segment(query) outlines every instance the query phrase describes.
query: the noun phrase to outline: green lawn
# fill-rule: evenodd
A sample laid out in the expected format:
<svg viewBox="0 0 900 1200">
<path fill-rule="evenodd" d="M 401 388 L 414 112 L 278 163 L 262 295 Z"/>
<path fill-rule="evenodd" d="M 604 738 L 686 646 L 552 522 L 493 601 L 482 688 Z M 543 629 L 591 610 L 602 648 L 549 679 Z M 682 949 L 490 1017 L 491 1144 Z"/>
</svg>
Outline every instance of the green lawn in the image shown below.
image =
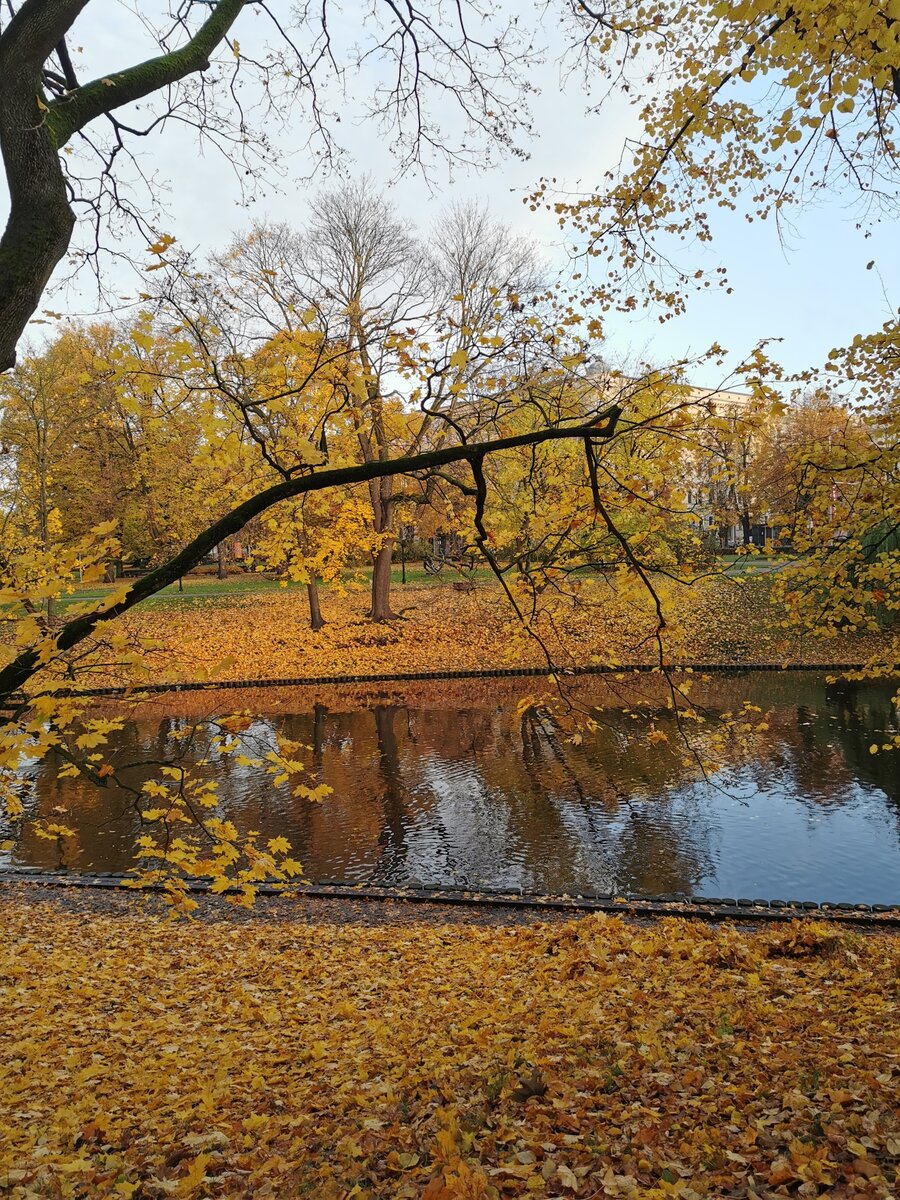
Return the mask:
<svg viewBox="0 0 900 1200">
<path fill-rule="evenodd" d="M 213 575 L 192 575 L 184 578 L 182 591 L 177 584 L 168 586 L 147 599 L 144 603 L 180 605 L 214 602 L 234 596 L 261 595 L 283 590 L 284 584 L 260 574 L 248 573 L 229 576 L 222 581 Z M 446 566 L 438 576 L 430 575 L 419 562 L 406 564 L 406 584 L 449 588 L 455 583 L 467 579 L 479 584 L 490 583 L 494 576 L 486 566 L 464 574 Z M 788 556 L 722 555 L 716 560 L 718 568 L 733 576 L 750 576 L 770 573 L 780 569 L 792 561 Z M 115 585 L 97 583 L 60 598 L 59 605 L 63 608 L 106 597 L 112 589 L 127 581 L 119 580 Z M 360 568 L 346 574 L 345 581 L 367 587 L 371 580 L 371 568 Z M 394 586 L 401 587 L 402 571 L 400 564 L 395 563 L 392 574 Z M 303 584 L 287 583 L 287 590 L 303 590 Z"/>
<path fill-rule="evenodd" d="M 240 575 L 232 575 L 223 580 L 213 576 L 189 576 L 184 579 L 182 591 L 177 584 L 168 586 L 147 599 L 144 603 L 166 603 L 171 604 L 202 603 L 234 596 L 270 593 L 285 589 L 280 582 L 258 574 L 248 573 Z M 406 564 L 406 584 L 450 587 L 454 583 L 467 578 L 477 582 L 486 582 L 493 578 L 489 568 L 480 568 L 464 575 L 447 567 L 436 577 L 424 571 L 420 564 Z M 119 580 L 114 584 L 96 584 L 60 598 L 59 605 L 65 607 L 91 600 L 101 600 L 127 580 Z M 371 580 L 372 568 L 360 568 L 346 574 L 346 580 L 368 586 Z M 394 586 L 402 586 L 402 567 L 395 563 L 392 574 Z M 304 584 L 287 583 L 288 590 L 304 590 Z"/>
<path fill-rule="evenodd" d="M 796 560 L 786 555 L 742 554 L 727 554 L 718 557 L 717 562 L 721 569 L 725 569 L 730 575 L 751 575 L 769 573 L 780 570 Z"/>
<path fill-rule="evenodd" d="M 190 576 L 184 579 L 182 592 L 177 584 L 168 586 L 148 599 L 152 600 L 199 599 L 205 597 L 277 591 L 280 586 L 278 582 L 259 575 L 231 576 L 223 580 L 210 576 Z M 84 589 L 79 589 L 59 601 L 63 605 L 81 603 L 89 599 L 104 599 L 113 589 L 128 583 L 129 579 L 120 579 L 114 584 L 95 583 Z M 300 585 L 288 585 L 295 588 Z"/>
</svg>

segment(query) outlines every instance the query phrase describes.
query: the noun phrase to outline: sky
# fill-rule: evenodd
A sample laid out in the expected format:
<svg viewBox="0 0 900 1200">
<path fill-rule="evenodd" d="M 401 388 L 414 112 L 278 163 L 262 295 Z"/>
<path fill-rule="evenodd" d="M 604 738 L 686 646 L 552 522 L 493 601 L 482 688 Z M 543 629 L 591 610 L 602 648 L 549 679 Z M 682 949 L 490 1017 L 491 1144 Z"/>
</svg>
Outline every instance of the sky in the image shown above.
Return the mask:
<svg viewBox="0 0 900 1200">
<path fill-rule="evenodd" d="M 762 338 L 782 338 L 777 355 L 790 370 L 822 362 L 830 348 L 883 323 L 900 304 L 900 246 L 887 225 L 865 238 L 852 208 L 837 200 L 799 215 L 794 230 L 783 243 L 771 223 L 749 224 L 733 213 L 717 221 L 714 247 L 704 251 L 702 265 L 727 264 L 733 294 L 709 293 L 692 299 L 686 316 L 660 325 L 656 311 L 607 318 L 605 358 L 626 365 L 638 359 L 660 364 L 703 351 L 713 340 L 723 344 L 735 363 Z M 374 66 L 346 81 L 347 96 L 334 99 L 343 119 L 335 128 L 349 149 L 342 168 L 349 174 L 366 173 L 391 196 L 399 213 L 422 230 L 452 200 L 476 198 L 487 203 L 495 216 L 535 242 L 550 266 L 564 268 L 575 241 L 549 214 L 533 214 L 523 202 L 542 177 L 553 177 L 562 189 L 592 188 L 618 162 L 625 137 L 636 129 L 634 114 L 622 97 L 612 96 L 599 114 L 587 111 L 592 100 L 582 75 L 559 66 L 567 38 L 550 20 L 555 5 L 548 4 L 540 37 L 549 47 L 545 63 L 529 71 L 534 134 L 524 143 L 528 158 L 499 153 L 489 169 L 454 169 L 433 162 L 427 180 L 413 170 L 399 176 L 388 135 L 358 117 L 363 99 L 382 75 Z M 183 246 L 201 253 L 221 247 L 252 220 L 271 219 L 302 225 L 309 196 L 335 179 L 325 174 L 309 184 L 310 159 L 302 149 L 308 127 L 303 109 L 297 107 L 288 128 L 268 128 L 285 175 L 277 189 L 263 185 L 250 206 L 242 205 L 240 183 L 217 153 L 199 154 L 195 135 L 185 127 L 170 126 L 139 144 L 158 175 L 154 186 L 166 209 L 165 227 Z M 163 10 L 162 1 L 136 6 L 125 0 L 91 0 L 73 31 L 72 49 L 82 46 L 83 75 L 105 74 L 147 57 L 153 50 L 134 7 L 146 14 Z M 94 293 L 86 282 L 46 301 L 53 309 L 87 315 L 95 309 Z M 259 19 L 249 10 L 234 27 L 244 55 L 260 50 Z M 110 265 L 106 278 L 122 296 L 135 294 L 135 273 Z M 336 9 L 333 27 L 336 45 L 349 46 L 360 32 Z M 720 379 L 693 379 L 698 386 L 714 386 Z M 273 1 L 275 9 L 286 18 L 290 6 Z M 141 239 L 134 240 L 135 255 L 142 257 Z"/>
</svg>

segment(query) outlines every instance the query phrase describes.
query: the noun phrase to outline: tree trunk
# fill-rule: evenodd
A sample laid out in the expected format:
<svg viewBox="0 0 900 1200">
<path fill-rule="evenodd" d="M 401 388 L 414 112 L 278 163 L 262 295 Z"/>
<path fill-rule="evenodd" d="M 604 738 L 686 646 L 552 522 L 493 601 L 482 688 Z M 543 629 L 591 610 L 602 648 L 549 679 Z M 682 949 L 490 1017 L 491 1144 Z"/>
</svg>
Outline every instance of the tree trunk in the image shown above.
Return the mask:
<svg viewBox="0 0 900 1200">
<path fill-rule="evenodd" d="M 34 72 L 31 94 L 26 98 L 0 94 L 0 139 L 3 143 L 11 201 L 8 221 L 0 243 L 0 371 L 8 370 L 16 363 L 15 353 L 18 340 L 38 304 L 52 272 L 67 250 L 75 222 L 56 153 L 44 131 L 33 132 L 34 124 L 40 124 L 40 115 L 35 102 L 40 76 Z M 20 126 L 30 126 L 29 132 L 22 132 Z"/>
<path fill-rule="evenodd" d="M 380 622 L 398 619 L 399 615 L 391 609 L 390 594 L 392 579 L 392 562 L 394 539 L 392 532 L 394 509 L 394 503 L 388 494 L 392 485 L 392 480 L 374 481 L 378 486 L 377 502 L 373 496 L 374 519 L 373 524 L 376 533 L 389 535 L 384 539 L 374 559 L 373 568 L 370 616 L 371 620 Z"/>
<path fill-rule="evenodd" d="M 306 586 L 309 606 L 310 620 L 311 629 L 316 632 L 323 628 L 326 623 L 321 612 L 317 582 L 314 576 L 312 576 Z"/>
<path fill-rule="evenodd" d="M 217 577 L 221 580 L 226 578 L 225 547 L 225 543 L 219 543 L 217 550 Z"/>
<path fill-rule="evenodd" d="M 748 547 L 751 543 L 751 517 L 749 512 L 745 511 L 741 514 L 741 522 L 743 537 L 743 546 Z"/>
<path fill-rule="evenodd" d="M 25 6 L 9 21 L 0 38 L 0 140 L 9 193 L 9 218 L 0 242 L 0 372 L 13 367 L 17 342 L 39 303 L 50 276 L 68 248 L 75 220 L 58 154 L 59 144 L 51 128 L 49 108 L 39 108 L 43 91 L 41 66 L 88 0 L 54 0 L 43 5 Z"/>
<path fill-rule="evenodd" d="M 374 560 L 370 617 L 374 621 L 385 621 L 398 619 L 399 615 L 392 610 L 390 604 L 390 597 L 393 541 L 387 541 L 379 550 Z"/>
</svg>

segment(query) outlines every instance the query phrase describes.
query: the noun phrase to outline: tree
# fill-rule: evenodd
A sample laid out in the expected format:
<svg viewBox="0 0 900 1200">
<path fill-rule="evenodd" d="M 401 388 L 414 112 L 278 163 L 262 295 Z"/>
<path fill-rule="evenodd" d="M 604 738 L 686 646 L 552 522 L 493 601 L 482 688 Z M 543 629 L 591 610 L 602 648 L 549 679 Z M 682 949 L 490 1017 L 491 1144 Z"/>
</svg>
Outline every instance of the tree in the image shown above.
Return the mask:
<svg viewBox="0 0 900 1200">
<path fill-rule="evenodd" d="M 766 420 L 772 415 L 759 401 L 732 394 L 709 396 L 703 408 L 705 418 L 693 457 L 692 468 L 699 510 L 706 510 L 719 529 L 723 541 L 730 525 L 739 524 L 742 544 L 746 549 L 752 545 L 752 528 L 761 503 L 757 469 L 761 443 L 773 430 Z"/>
<path fill-rule="evenodd" d="M 349 404 L 363 462 L 386 459 L 397 442 L 396 405 L 392 403 L 390 378 L 397 369 L 397 335 L 400 328 L 420 322 L 428 288 L 422 265 L 423 253 L 384 198 L 373 195 L 371 181 L 365 179 L 321 196 L 313 206 L 311 217 L 300 244 L 302 257 L 294 265 L 302 299 L 316 311 L 316 320 L 346 346 L 359 384 Z M 373 530 L 378 539 L 374 549 L 371 618 L 378 621 L 395 617 L 389 605 L 394 518 L 394 481 L 387 477 L 369 483 Z"/>
<path fill-rule="evenodd" d="M 575 201 L 554 198 L 547 183 L 532 203 L 548 203 L 586 237 L 587 259 L 601 258 L 610 269 L 589 291 L 600 304 L 634 307 L 639 289 L 664 319 L 683 310 L 693 289 L 728 284 L 725 264 L 709 272 L 679 260 L 679 242 L 713 239 L 712 211 L 718 206 L 754 220 L 774 218 L 826 199 L 856 201 L 863 227 L 895 214 L 900 196 L 895 148 L 900 96 L 900 14 L 895 5 L 862 0 L 849 7 L 837 3 L 700 0 L 699 4 L 665 0 L 611 10 L 579 1 L 572 7 L 583 27 L 585 63 L 626 83 L 640 109 L 641 130 L 608 188 Z M 900 321 L 894 316 L 878 330 L 859 333 L 848 347 L 834 349 L 824 365 L 813 364 L 788 380 L 762 347 L 754 355 L 760 376 L 793 384 L 799 394 L 827 387 L 852 408 L 853 420 L 824 440 L 811 428 L 791 453 L 789 475 L 802 480 L 801 519 L 791 529 L 806 560 L 776 581 L 789 618 L 803 629 L 872 626 L 873 596 L 891 604 L 900 592 L 900 562 L 890 547 L 900 519 L 897 458 L 900 435 L 896 366 L 900 352 Z M 896 643 L 868 668 L 875 673 L 896 675 Z"/>
<path fill-rule="evenodd" d="M 581 21 L 587 66 L 625 84 L 640 110 L 641 135 L 627 146 L 623 169 L 607 190 L 554 204 L 558 212 L 589 235 L 589 254 L 619 263 L 596 289 L 607 301 L 632 303 L 635 289 L 621 285 L 639 270 L 645 301 L 680 312 L 690 289 L 728 283 L 726 267 L 709 272 L 673 258 L 673 247 L 689 238 L 708 243 L 712 237 L 711 211 L 718 207 L 743 213 L 749 221 L 780 216 L 790 208 L 845 189 L 867 197 L 866 214 L 872 218 L 895 208 L 898 199 L 894 143 L 900 88 L 900 53 L 894 4 L 860 0 L 850 7 L 817 0 L 743 0 L 725 5 L 717 0 L 655 0 L 637 7 L 626 3 L 612 10 L 577 0 L 573 7 Z M 542 194 L 551 200 L 549 184 Z"/>
<path fill-rule="evenodd" d="M 802 397 L 765 426 L 754 455 L 753 472 L 757 492 L 771 517 L 772 524 L 778 526 L 780 540 L 787 546 L 792 546 L 797 535 L 806 542 L 819 517 L 829 520 L 827 507 L 823 514 L 817 514 L 810 507 L 811 496 L 807 490 L 807 462 L 834 447 L 855 448 L 857 454 L 861 453 L 866 439 L 864 421 L 838 396 L 825 390 L 817 390 Z"/>
<path fill-rule="evenodd" d="M 493 420 L 504 402 L 495 378 L 512 378 L 522 371 L 515 357 L 527 343 L 529 359 L 540 342 L 528 320 L 537 320 L 526 294 L 536 288 L 538 273 L 532 248 L 491 219 L 483 208 L 472 205 L 449 209 L 432 235 L 417 241 L 384 198 L 374 194 L 372 182 L 364 178 L 319 196 L 303 231 L 257 225 L 216 259 L 214 274 L 219 297 L 210 316 L 232 355 L 247 353 L 255 338 L 307 327 L 320 335 L 325 356 L 310 365 L 309 380 L 344 364 L 343 397 L 334 407 L 351 419 L 361 462 L 384 461 L 393 454 L 413 454 L 424 447 L 439 448 L 464 433 L 471 437 Z M 370 616 L 377 621 L 391 619 L 390 582 L 397 510 L 413 510 L 431 499 L 387 477 L 369 484 L 373 537 L 373 577 Z M 183 294 L 187 274 L 182 270 L 168 297 L 181 315 L 210 303 L 210 281 L 201 273 Z M 224 345 L 218 350 L 204 334 L 207 353 L 225 357 Z M 405 382 L 410 395 L 405 408 L 399 393 Z"/>
<path fill-rule="evenodd" d="M 6 370 L 15 362 L 15 347 L 27 321 L 34 312 L 50 276 L 68 249 L 75 222 L 60 155 L 72 137 L 88 124 L 203 69 L 244 6 L 241 0 L 221 0 L 193 37 L 183 47 L 109 77 L 78 85 L 65 39 L 87 0 L 24 0 L 0 32 L 0 75 L 2 91 L 0 134 L 10 198 L 10 216 L 0 244 L 0 369 Z"/>
<path fill-rule="evenodd" d="M 63 515 L 74 492 L 83 497 L 84 484 L 73 461 L 73 451 L 89 427 L 91 416 L 73 376 L 72 361 L 77 362 L 77 336 L 69 335 L 58 341 L 46 354 L 28 357 L 14 376 L 0 377 L 0 439 L 10 460 L 10 474 L 6 484 L 5 512 L 7 537 L 15 526 L 19 538 L 31 539 L 43 559 L 50 559 L 54 545 L 63 539 L 65 532 Z M 55 596 L 45 598 L 48 619 L 55 618 Z"/>
<path fill-rule="evenodd" d="M 304 332 L 281 331 L 264 344 L 243 367 L 254 402 L 253 422 L 256 435 L 248 445 L 240 441 L 249 414 L 241 406 L 228 405 L 237 450 L 235 468 L 246 478 L 241 490 L 251 495 L 260 487 L 260 468 L 269 468 L 273 477 L 290 478 L 291 470 L 305 458 L 320 463 L 326 448 L 330 464 L 354 462 L 354 430 L 347 413 L 331 412 L 336 386 L 346 380 L 343 363 L 336 374 L 327 368 L 317 372 L 314 365 L 320 361 L 320 339 Z M 274 508 L 264 519 L 254 545 L 253 560 L 258 569 L 274 569 L 292 581 L 306 584 L 311 626 L 316 631 L 324 626 L 318 582 L 336 583 L 349 563 L 369 550 L 367 506 L 359 488 L 320 493 L 310 493 Z M 260 463 L 253 451 L 260 451 L 265 461 Z"/>
</svg>

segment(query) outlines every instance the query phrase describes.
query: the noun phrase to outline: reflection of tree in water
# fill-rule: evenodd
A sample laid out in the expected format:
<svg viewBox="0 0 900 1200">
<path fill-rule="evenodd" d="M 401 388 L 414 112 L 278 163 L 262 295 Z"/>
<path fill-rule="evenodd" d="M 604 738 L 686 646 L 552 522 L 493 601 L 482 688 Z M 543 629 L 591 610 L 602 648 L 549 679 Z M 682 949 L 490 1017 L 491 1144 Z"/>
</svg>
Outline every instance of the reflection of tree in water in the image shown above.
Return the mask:
<svg viewBox="0 0 900 1200">
<path fill-rule="evenodd" d="M 604 724 L 579 747 L 565 745 L 540 711 L 528 710 L 522 717 L 523 762 L 532 779 L 534 791 L 548 794 L 568 833 L 583 843 L 587 837 L 607 860 L 609 882 L 615 890 L 639 892 L 690 892 L 711 868 L 709 821 L 698 812 L 691 828 L 672 826 L 662 799 L 667 791 L 684 778 L 686 769 L 666 743 L 663 752 L 649 743 L 629 749 L 628 724 L 621 715 L 604 714 Z M 549 787 L 540 769 L 549 756 L 564 778 L 564 788 Z M 621 756 L 629 756 L 632 790 L 622 789 Z M 654 796 L 648 801 L 631 794 L 637 780 L 644 795 Z"/>
<path fill-rule="evenodd" d="M 277 788 L 259 772 L 227 758 L 204 769 L 219 780 L 225 811 L 242 829 L 259 829 L 262 838 L 287 835 L 311 879 L 367 879 L 401 883 L 414 874 L 424 881 L 492 884 L 550 891 L 690 891 L 713 871 L 711 847 L 719 816 L 714 802 L 692 789 L 670 714 L 661 705 L 653 710 L 655 725 L 669 734 L 669 741 L 652 746 L 643 735 L 644 726 L 603 698 L 602 726 L 573 746 L 539 715 L 515 716 L 515 701 L 502 705 L 480 698 L 476 705 L 451 710 L 380 703 L 365 712 L 334 712 L 317 703 L 305 711 L 257 719 L 249 732 L 253 753 L 273 744 L 277 729 L 306 748 L 300 752 L 316 781 L 328 783 L 335 791 L 319 805 L 293 796 L 290 784 Z M 897 724 L 888 689 L 867 687 L 826 696 L 823 680 L 791 675 L 716 679 L 698 689 L 698 701 L 713 711 L 736 711 L 745 698 L 774 709 L 768 734 L 741 778 L 797 796 L 812 812 L 823 803 L 837 807 L 872 784 L 898 802 L 900 787 L 888 755 L 871 756 L 868 746 Z M 75 809 L 79 844 L 63 847 L 66 865 L 79 869 L 128 869 L 139 827 L 128 796 L 78 780 L 59 780 L 49 763 L 37 765 L 29 815 L 51 817 L 57 804 Z M 128 721 L 116 740 L 115 763 L 133 763 L 128 780 L 138 788 L 172 752 L 172 737 L 190 722 L 174 717 Z M 16 858 L 47 867 L 58 866 L 58 847 L 35 838 L 27 827 Z"/>
<path fill-rule="evenodd" d="M 382 851 L 375 873 L 376 878 L 393 878 L 402 877 L 405 857 L 407 818 L 403 774 L 394 722 L 397 710 L 394 706 L 376 705 L 373 712 L 379 759 L 379 772 L 383 787 L 381 798 L 384 815 L 384 822 L 379 841 Z"/>
<path fill-rule="evenodd" d="M 869 752 L 872 741 L 881 743 L 900 729 L 900 714 L 892 702 L 894 687 L 890 685 L 876 685 L 863 689 L 855 684 L 833 690 L 829 705 L 833 719 L 826 728 L 838 734 L 843 757 L 848 773 L 861 781 L 880 788 L 896 804 L 900 805 L 900 773 L 897 769 L 896 755 L 888 753 L 873 755 Z"/>
<path fill-rule="evenodd" d="M 860 784 L 880 789 L 894 804 L 900 805 L 900 777 L 892 754 L 871 754 L 869 746 L 900 728 L 900 717 L 891 700 L 895 689 L 889 684 L 868 684 L 862 688 L 852 682 L 826 687 L 821 677 L 815 681 L 790 679 L 794 686 L 782 686 L 776 698 L 782 705 L 774 711 L 764 752 L 749 766 L 761 784 L 768 783 L 776 772 L 789 779 L 794 792 L 813 809 L 824 803 L 837 806 L 851 800 Z"/>
<path fill-rule="evenodd" d="M 143 782 L 158 775 L 159 765 L 172 760 L 172 735 L 190 725 L 181 718 L 167 717 L 153 722 L 126 721 L 122 730 L 115 735 L 114 749 L 106 754 L 133 791 L 126 791 L 112 785 L 101 787 L 83 777 L 60 779 L 57 772 L 63 762 L 51 754 L 34 769 L 31 794 L 26 806 L 26 820 L 15 860 L 50 869 L 126 870 L 134 866 L 135 840 L 143 830 L 135 806 L 135 792 L 139 793 Z M 39 819 L 62 821 L 76 830 L 76 837 L 50 841 L 37 837 L 30 821 Z"/>
</svg>

